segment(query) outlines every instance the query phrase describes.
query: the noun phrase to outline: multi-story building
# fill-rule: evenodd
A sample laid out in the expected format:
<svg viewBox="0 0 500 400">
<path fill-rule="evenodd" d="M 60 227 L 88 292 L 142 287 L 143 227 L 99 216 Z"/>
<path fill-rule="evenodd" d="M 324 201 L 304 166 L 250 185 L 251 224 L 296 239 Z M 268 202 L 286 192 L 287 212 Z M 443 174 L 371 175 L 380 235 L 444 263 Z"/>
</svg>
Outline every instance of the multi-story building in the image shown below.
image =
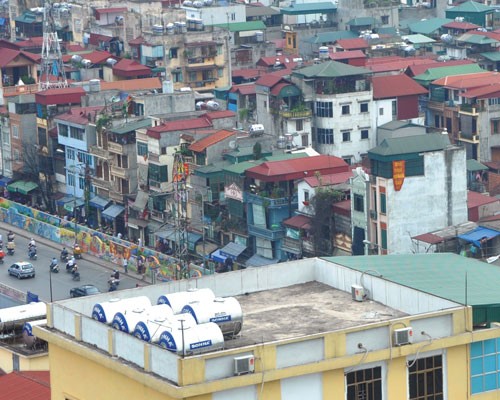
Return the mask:
<svg viewBox="0 0 500 400">
<path fill-rule="evenodd" d="M 361 233 L 354 236 L 354 246 L 360 246 L 365 239 L 377 254 L 408 254 L 412 252 L 412 236 L 430 232 L 467 221 L 467 186 L 465 148 L 450 144 L 447 134 L 428 134 L 406 137 L 385 139 L 382 144 L 370 150 L 368 154 L 371 164 L 370 187 L 368 192 L 363 195 L 361 191 L 352 195 L 353 213 L 369 213 L 369 226 L 364 239 Z M 414 215 L 418 207 L 418 217 L 408 218 Z"/>
<path fill-rule="evenodd" d="M 366 154 L 376 143 L 376 139 L 373 113 L 374 113 L 372 86 L 368 79 L 372 72 L 362 67 L 356 67 L 333 61 L 326 61 L 321 63 L 296 70 L 292 73 L 292 81 L 300 88 L 308 109 L 314 111 L 314 117 L 312 122 L 313 130 L 313 146 L 319 153 L 333 155 L 341 158 L 350 164 L 361 160 L 361 156 Z"/>
<path fill-rule="evenodd" d="M 173 282 L 117 292 L 121 299 L 136 304 L 139 300 L 156 304 L 159 297 L 196 287 L 212 289 L 216 297 L 236 297 L 230 304 L 238 304 L 237 311 L 226 309 L 222 315 L 230 316 L 239 334 L 228 334 L 226 338 L 213 326 L 213 333 L 192 340 L 191 334 L 197 325 L 181 325 L 178 335 L 156 335 L 148 342 L 134 336 L 97 320 L 115 313 L 105 303 L 118 295 L 114 292 L 48 304 L 47 327 L 34 326 L 35 336 L 48 342 L 50 367 L 52 398 L 130 398 L 234 400 L 253 399 L 271 400 L 376 399 L 411 399 L 431 398 L 460 400 L 493 399 L 499 395 L 499 384 L 496 378 L 500 372 L 498 343 L 500 331 L 496 325 L 498 306 L 495 286 L 500 274 L 497 266 L 452 254 L 423 254 L 386 257 L 373 256 L 314 258 L 208 276 L 189 281 Z M 169 333 L 169 328 L 142 321 L 139 326 L 158 329 Z M 464 276 L 468 276 L 468 290 L 455 290 L 464 285 Z M 125 308 L 115 301 L 120 311 Z"/>
</svg>

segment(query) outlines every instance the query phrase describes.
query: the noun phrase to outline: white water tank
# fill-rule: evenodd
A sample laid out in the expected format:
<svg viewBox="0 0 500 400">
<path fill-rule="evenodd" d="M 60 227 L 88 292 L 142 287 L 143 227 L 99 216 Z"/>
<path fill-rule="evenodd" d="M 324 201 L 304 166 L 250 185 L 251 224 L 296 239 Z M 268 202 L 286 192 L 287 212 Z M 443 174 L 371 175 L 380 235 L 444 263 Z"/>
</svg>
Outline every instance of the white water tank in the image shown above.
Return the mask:
<svg viewBox="0 0 500 400">
<path fill-rule="evenodd" d="M 167 34 L 173 34 L 175 33 L 175 29 L 174 29 L 175 27 L 173 23 L 167 23 L 166 28 Z"/>
<path fill-rule="evenodd" d="M 181 22 L 179 23 L 180 33 L 186 33 L 187 31 L 187 26 L 186 22 Z"/>
<path fill-rule="evenodd" d="M 117 60 L 113 58 L 108 58 L 106 61 L 107 64 L 112 66 L 116 64 L 117 62 Z"/>
<path fill-rule="evenodd" d="M 93 79 L 89 80 L 89 91 L 92 92 L 99 92 L 101 87 L 100 80 L 98 79 Z"/>
<path fill-rule="evenodd" d="M 163 25 L 157 24 L 156 24 L 152 26 L 152 33 L 155 35 L 162 35 L 164 31 L 164 29 Z"/>
<path fill-rule="evenodd" d="M 192 302 L 211 302 L 216 298 L 212 290 L 208 288 L 203 288 L 201 289 L 192 289 L 185 291 L 161 295 L 157 300 L 157 304 L 166 304 L 170 306 L 175 314 L 180 314 L 184 306 Z"/>
<path fill-rule="evenodd" d="M 82 58 L 80 55 L 76 54 L 75 54 L 71 56 L 71 61 L 75 63 L 77 63 L 81 62 Z"/>
<path fill-rule="evenodd" d="M 207 110 L 214 111 L 216 111 L 220 109 L 220 104 L 217 102 L 213 100 L 210 100 L 206 102 L 206 104 Z"/>
<path fill-rule="evenodd" d="M 156 343 L 159 341 L 161 333 L 167 330 L 171 331 L 178 330 L 182 328 L 187 329 L 196 326 L 196 322 L 192 316 L 188 314 L 178 314 L 176 315 L 172 315 L 167 318 L 153 318 L 138 322 L 135 327 L 133 334 L 136 337 L 147 342 Z"/>
<path fill-rule="evenodd" d="M 210 322 L 216 323 L 221 329 L 224 335 L 230 335 L 234 336 L 240 332 L 242 327 L 243 317 L 241 306 L 237 299 L 233 297 L 227 297 L 223 298 L 215 298 L 212 302 L 204 301 L 194 302 L 187 305 L 182 309 L 182 313 L 188 313 L 193 316 L 197 324 L 202 324 Z"/>
<path fill-rule="evenodd" d="M 171 80 L 167 79 L 162 82 L 162 92 L 165 93 L 174 93 L 174 88 L 173 83 Z"/>
<path fill-rule="evenodd" d="M 115 298 L 105 302 L 95 304 L 93 308 L 92 314 L 92 318 L 96 320 L 107 324 L 111 324 L 116 313 L 122 311 L 129 309 L 138 308 L 147 308 L 151 307 L 151 302 L 148 297 L 144 296 L 135 297 L 124 299 Z"/>
<path fill-rule="evenodd" d="M 250 127 L 249 132 L 251 136 L 260 136 L 264 134 L 265 130 L 264 125 L 260 124 L 252 124 Z"/>
<path fill-rule="evenodd" d="M 111 324 L 113 328 L 127 333 L 131 333 L 134 331 L 135 327 L 139 321 L 145 321 L 149 319 L 164 319 L 173 316 L 173 312 L 169 305 L 164 304 L 143 308 L 135 308 L 131 310 L 127 310 L 116 313 Z"/>
<path fill-rule="evenodd" d="M 36 326 L 43 326 L 47 324 L 47 319 L 42 319 L 33 321 L 27 322 L 25 322 L 23 328 L 23 341 L 29 348 L 33 345 L 36 340 L 36 338 L 33 334 L 33 327 Z"/>
<path fill-rule="evenodd" d="M 256 41 L 259 42 L 263 42 L 264 38 L 264 32 L 262 31 L 256 31 L 255 36 Z"/>
<path fill-rule="evenodd" d="M 190 355 L 203 353 L 220 350 L 224 348 L 224 338 L 220 327 L 214 323 L 206 323 L 204 324 L 196 325 L 187 329 L 181 330 L 165 330 L 160 334 L 159 343 L 162 347 L 166 349 L 181 355 Z M 184 342 L 184 347 L 182 346 Z"/>
<path fill-rule="evenodd" d="M 328 59 L 329 57 L 329 48 L 326 46 L 322 46 L 320 47 L 319 48 L 319 58 L 323 60 L 324 59 Z"/>
<path fill-rule="evenodd" d="M 45 318 L 47 310 L 46 303 L 42 302 L 32 302 L 32 303 L 1 309 L 0 310 L 0 331 L 7 329 L 12 329 L 16 327 L 22 327 L 25 322 Z"/>
</svg>

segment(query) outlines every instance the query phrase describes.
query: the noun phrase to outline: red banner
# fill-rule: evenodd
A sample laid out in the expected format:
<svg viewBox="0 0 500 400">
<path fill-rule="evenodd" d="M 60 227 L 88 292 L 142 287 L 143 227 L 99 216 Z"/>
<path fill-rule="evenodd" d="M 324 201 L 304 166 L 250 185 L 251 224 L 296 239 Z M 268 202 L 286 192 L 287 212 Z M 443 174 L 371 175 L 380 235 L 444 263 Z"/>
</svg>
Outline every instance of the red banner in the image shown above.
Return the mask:
<svg viewBox="0 0 500 400">
<path fill-rule="evenodd" d="M 398 161 L 393 161 L 393 182 L 395 190 L 398 191 L 400 190 L 403 184 L 405 177 L 405 161 L 403 160 L 396 160 Z"/>
</svg>

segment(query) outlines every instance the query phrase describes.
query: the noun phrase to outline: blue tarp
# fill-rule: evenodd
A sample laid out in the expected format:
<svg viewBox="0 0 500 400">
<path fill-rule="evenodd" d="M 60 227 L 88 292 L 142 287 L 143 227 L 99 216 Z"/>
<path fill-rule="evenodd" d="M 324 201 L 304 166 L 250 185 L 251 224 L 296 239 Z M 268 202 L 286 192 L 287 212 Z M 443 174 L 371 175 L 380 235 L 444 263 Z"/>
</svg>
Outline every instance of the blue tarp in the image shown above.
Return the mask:
<svg viewBox="0 0 500 400">
<path fill-rule="evenodd" d="M 114 204 L 105 209 L 102 213 L 102 217 L 108 220 L 114 220 L 118 215 L 122 213 L 125 209 L 124 207 L 120 205 Z"/>
<path fill-rule="evenodd" d="M 0 187 L 6 187 L 12 180 L 11 178 L 3 177 L 1 178 L 0 179 Z"/>
<path fill-rule="evenodd" d="M 226 257 L 227 258 L 228 257 L 234 260 L 238 259 L 236 258 L 247 248 L 244 245 L 232 242 L 230 242 L 220 250 L 220 254 Z"/>
<path fill-rule="evenodd" d="M 224 263 L 227 257 L 226 257 L 220 253 L 220 249 L 215 250 L 210 256 L 211 259 L 216 262 Z"/>
<path fill-rule="evenodd" d="M 89 205 L 97 209 L 101 210 L 101 211 L 105 209 L 106 207 L 110 202 L 110 200 L 97 195 L 95 196 L 89 201 Z"/>
<path fill-rule="evenodd" d="M 484 238 L 488 239 L 488 240 L 500 235 L 500 232 L 495 230 L 483 227 L 478 227 L 473 230 L 464 234 L 458 236 L 458 238 L 462 239 L 473 244 L 478 247 L 482 247 L 481 246 L 480 240 Z"/>
</svg>

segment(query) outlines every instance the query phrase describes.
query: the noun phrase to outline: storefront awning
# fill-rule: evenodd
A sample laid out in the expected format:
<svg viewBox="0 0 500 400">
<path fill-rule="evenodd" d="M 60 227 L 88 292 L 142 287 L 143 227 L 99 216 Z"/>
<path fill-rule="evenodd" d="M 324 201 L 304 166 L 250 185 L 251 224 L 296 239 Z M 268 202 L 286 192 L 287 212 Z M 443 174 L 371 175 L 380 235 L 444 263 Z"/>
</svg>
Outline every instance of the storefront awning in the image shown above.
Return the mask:
<svg viewBox="0 0 500 400">
<path fill-rule="evenodd" d="M 232 242 L 230 242 L 220 250 L 220 254 L 226 257 L 232 258 L 234 261 L 246 248 L 244 245 Z"/>
<path fill-rule="evenodd" d="M 38 187 L 39 186 L 35 183 L 30 181 L 18 181 L 7 185 L 7 190 L 10 192 L 17 192 L 26 195 L 30 192 Z"/>
<path fill-rule="evenodd" d="M 84 205 L 84 201 L 81 199 L 73 199 L 70 201 L 65 203 L 64 205 L 64 209 L 69 212 L 73 212 L 73 210 L 76 206 L 76 208 L 80 207 Z"/>
<path fill-rule="evenodd" d="M 187 234 L 188 246 L 188 250 L 194 251 L 195 249 L 196 244 L 201 238 L 202 240 L 202 235 L 197 233 L 190 232 Z"/>
<path fill-rule="evenodd" d="M 3 177 L 1 178 L 0 179 L 0 187 L 6 187 L 12 180 L 11 178 Z"/>
<path fill-rule="evenodd" d="M 67 203 L 74 200 L 74 197 L 69 195 L 66 195 L 56 201 L 57 206 L 63 206 Z"/>
<path fill-rule="evenodd" d="M 139 191 L 134 202 L 130 207 L 138 211 L 143 212 L 147 205 L 149 198 L 149 194 L 145 192 L 141 191 Z"/>
<path fill-rule="evenodd" d="M 89 204 L 90 206 L 102 211 L 102 209 L 103 211 L 106 207 L 110 202 L 110 200 L 97 195 L 90 199 Z"/>
<path fill-rule="evenodd" d="M 128 226 L 129 227 L 135 229 L 146 228 L 144 227 L 148 226 L 149 221 L 133 218 L 129 217 L 127 222 Z"/>
<path fill-rule="evenodd" d="M 224 263 L 227 258 L 227 257 L 221 254 L 221 249 L 219 249 L 215 251 L 210 255 L 210 259 L 211 259 L 216 262 Z"/>
<path fill-rule="evenodd" d="M 464 234 L 458 236 L 458 238 L 462 239 L 473 244 L 478 247 L 481 247 L 481 242 L 480 244 L 481 239 L 485 239 L 489 240 L 500 235 L 500 232 L 492 229 L 481 227 L 477 228 Z"/>
<path fill-rule="evenodd" d="M 278 263 L 279 259 L 269 259 L 261 256 L 257 254 L 255 254 L 249 259 L 248 259 L 246 263 L 245 262 L 246 267 L 259 267 Z"/>
<path fill-rule="evenodd" d="M 114 204 L 105 209 L 102 213 L 102 217 L 109 220 L 113 220 L 125 210 L 124 206 Z"/>
<path fill-rule="evenodd" d="M 173 240 L 175 236 L 175 229 L 173 228 L 168 228 L 154 233 L 155 236 L 162 239 L 167 240 Z"/>
</svg>

